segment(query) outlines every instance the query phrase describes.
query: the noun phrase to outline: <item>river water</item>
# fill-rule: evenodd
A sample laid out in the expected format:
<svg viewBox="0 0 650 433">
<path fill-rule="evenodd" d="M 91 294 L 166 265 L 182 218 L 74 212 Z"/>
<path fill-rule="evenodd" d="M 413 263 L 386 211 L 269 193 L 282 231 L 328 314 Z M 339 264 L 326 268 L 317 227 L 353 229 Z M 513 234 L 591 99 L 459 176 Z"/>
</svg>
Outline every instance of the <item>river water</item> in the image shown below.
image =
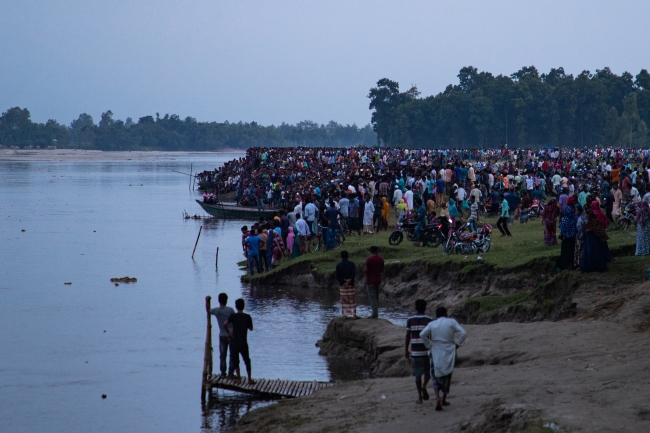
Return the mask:
<svg viewBox="0 0 650 433">
<path fill-rule="evenodd" d="M 253 318 L 255 330 L 249 334 L 254 378 L 305 380 L 337 380 L 363 377 L 363 367 L 320 357 L 315 346 L 330 319 L 340 313 L 337 294 L 326 290 L 279 287 L 252 288 L 241 283 L 237 262 L 242 260 L 239 228 L 251 221 L 182 219 L 182 212 L 204 215 L 194 200 L 201 195 L 188 189 L 188 178 L 171 170 L 188 172 L 191 163 L 200 170 L 213 168 L 241 154 L 154 156 L 135 161 L 0 162 L 0 432 L 114 432 L 137 431 L 176 432 L 224 432 L 246 411 L 273 402 L 225 391 L 213 391 L 208 407 L 199 404 L 205 333 L 205 296 L 227 292 L 231 306 L 238 297 L 246 300 L 246 310 Z M 380 315 L 403 324 L 406 315 L 398 309 L 380 308 Z M 114 285 L 109 278 L 127 276 L 138 278 L 138 283 Z M 200 225 L 204 226 L 193 261 L 191 255 Z M 369 315 L 368 307 L 360 306 L 360 315 Z M 219 246 L 219 264 L 215 266 L 215 250 Z"/>
</svg>

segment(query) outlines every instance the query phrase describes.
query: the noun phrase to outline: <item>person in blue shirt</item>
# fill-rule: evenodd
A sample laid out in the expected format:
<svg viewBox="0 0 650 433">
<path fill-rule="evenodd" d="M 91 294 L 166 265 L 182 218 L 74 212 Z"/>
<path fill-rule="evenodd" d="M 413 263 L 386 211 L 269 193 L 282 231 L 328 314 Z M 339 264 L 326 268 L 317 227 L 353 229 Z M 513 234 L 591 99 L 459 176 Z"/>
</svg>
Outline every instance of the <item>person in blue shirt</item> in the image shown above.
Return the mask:
<svg viewBox="0 0 650 433">
<path fill-rule="evenodd" d="M 257 231 L 253 231 L 250 236 L 245 239 L 245 243 L 247 244 L 248 248 L 248 263 L 251 275 L 254 275 L 254 270 L 253 265 L 255 262 L 257 269 L 258 273 L 262 273 L 262 265 L 260 259 L 260 249 L 264 246 L 264 241 L 257 235 Z"/>
<path fill-rule="evenodd" d="M 341 214 L 339 210 L 335 206 L 334 202 L 332 198 L 329 199 L 329 206 L 324 213 L 324 217 L 328 220 L 328 232 L 326 240 L 325 251 L 330 250 L 335 248 L 337 240 L 338 219 Z"/>
<path fill-rule="evenodd" d="M 418 240 L 413 244 L 416 246 L 420 246 L 420 240 L 421 232 L 424 228 L 426 224 L 426 210 L 420 198 L 416 198 L 414 202 L 417 209 L 416 214 L 416 220 L 417 224 L 415 232 L 415 238 Z"/>
</svg>

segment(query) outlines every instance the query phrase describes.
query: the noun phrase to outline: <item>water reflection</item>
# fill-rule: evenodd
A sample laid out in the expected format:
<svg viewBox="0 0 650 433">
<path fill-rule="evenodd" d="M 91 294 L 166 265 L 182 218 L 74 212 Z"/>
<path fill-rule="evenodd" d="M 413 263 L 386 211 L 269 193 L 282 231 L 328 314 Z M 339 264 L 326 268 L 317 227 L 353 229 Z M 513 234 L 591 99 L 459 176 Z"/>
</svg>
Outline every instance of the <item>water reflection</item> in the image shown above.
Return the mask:
<svg viewBox="0 0 650 433">
<path fill-rule="evenodd" d="M 189 172 L 189 159 L 174 161 L 145 161 L 0 163 L 0 354 L 0 431 L 96 432 L 115 431 L 221 431 L 236 421 L 243 412 L 271 402 L 217 390 L 203 412 L 198 410 L 205 326 L 204 297 L 209 294 L 215 301 L 220 292 L 228 293 L 230 306 L 241 296 L 247 303 L 246 310 L 253 318 L 255 329 L 249 336 L 254 378 L 291 380 L 345 380 L 367 376 L 367 367 L 347 360 L 322 358 L 316 345 L 331 318 L 340 314 L 338 291 L 311 287 L 250 287 L 241 284 L 238 263 L 242 258 L 240 227 L 252 221 L 182 220 L 183 209 L 192 214 L 203 212 L 194 201 L 199 192 L 188 193 L 187 177 L 170 170 Z M 218 154 L 201 161 L 193 159 L 195 171 L 213 167 L 235 156 Z M 407 316 L 391 304 L 380 304 L 380 315 L 402 324 Z M 108 280 L 126 275 L 139 278 L 136 284 L 115 286 Z M 359 288 L 359 315 L 371 315 L 364 290 Z M 200 225 L 204 226 L 194 259 L 190 258 Z M 34 408 L 34 389 L 38 389 L 38 417 L 31 416 Z M 218 267 L 214 266 L 217 246 L 220 250 Z"/>
<path fill-rule="evenodd" d="M 208 396 L 207 402 L 202 408 L 202 416 L 201 433 L 218 433 L 227 432 L 232 426 L 236 425 L 240 418 L 246 413 L 254 409 L 275 403 L 273 400 L 226 391 L 220 390 L 213 390 Z"/>
</svg>

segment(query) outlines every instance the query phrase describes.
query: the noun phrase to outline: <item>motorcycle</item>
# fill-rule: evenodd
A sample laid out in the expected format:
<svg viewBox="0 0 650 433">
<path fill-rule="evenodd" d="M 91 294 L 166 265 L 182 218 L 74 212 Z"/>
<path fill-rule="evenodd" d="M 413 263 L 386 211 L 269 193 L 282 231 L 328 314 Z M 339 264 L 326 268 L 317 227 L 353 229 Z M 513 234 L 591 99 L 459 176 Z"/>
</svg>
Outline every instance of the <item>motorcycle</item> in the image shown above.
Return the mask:
<svg viewBox="0 0 650 433">
<path fill-rule="evenodd" d="M 632 223 L 636 224 L 636 203 L 633 201 L 629 201 L 625 206 L 621 206 L 623 209 L 622 215 L 618 217 L 617 222 L 622 230 L 627 230 Z"/>
<path fill-rule="evenodd" d="M 540 200 L 536 199 L 534 199 L 532 204 L 529 208 L 529 218 L 531 218 L 540 217 L 544 209 L 544 205 L 543 204 Z"/>
<path fill-rule="evenodd" d="M 391 234 L 388 239 L 389 245 L 394 246 L 399 245 L 403 240 L 404 236 L 403 232 L 407 232 L 407 238 L 411 241 L 415 241 L 415 230 L 417 223 L 408 219 L 406 215 L 402 215 L 396 224 L 396 228 Z"/>
<path fill-rule="evenodd" d="M 457 254 L 470 254 L 487 253 L 491 246 L 491 238 L 492 226 L 489 224 L 485 224 L 474 232 L 465 232 L 464 229 L 467 225 L 458 227 L 450 230 L 450 233 L 443 245 L 442 251 L 443 255 L 448 255 L 454 252 Z"/>
</svg>

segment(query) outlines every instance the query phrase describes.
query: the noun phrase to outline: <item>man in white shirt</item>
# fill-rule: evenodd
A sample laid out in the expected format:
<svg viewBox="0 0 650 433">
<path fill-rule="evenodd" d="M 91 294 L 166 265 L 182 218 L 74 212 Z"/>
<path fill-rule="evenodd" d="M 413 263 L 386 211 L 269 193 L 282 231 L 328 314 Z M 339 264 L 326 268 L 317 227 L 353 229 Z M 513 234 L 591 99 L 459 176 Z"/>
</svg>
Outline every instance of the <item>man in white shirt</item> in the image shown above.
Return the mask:
<svg viewBox="0 0 650 433">
<path fill-rule="evenodd" d="M 409 210 L 413 210 L 413 193 L 410 186 L 407 186 L 407 190 L 404 194 L 404 200 Z"/>
<path fill-rule="evenodd" d="M 428 349 L 432 364 L 432 375 L 434 378 L 434 389 L 437 402 L 435 410 L 441 411 L 443 406 L 450 405 L 446 401 L 446 397 L 450 390 L 451 378 L 455 363 L 456 355 L 456 350 L 463 345 L 467 335 L 465 330 L 460 326 L 456 320 L 447 318 L 447 311 L 445 307 L 438 307 L 436 310 L 436 319 L 428 324 L 420 333 L 420 337 L 422 341 Z M 443 395 L 441 400 L 440 391 Z"/>
</svg>

